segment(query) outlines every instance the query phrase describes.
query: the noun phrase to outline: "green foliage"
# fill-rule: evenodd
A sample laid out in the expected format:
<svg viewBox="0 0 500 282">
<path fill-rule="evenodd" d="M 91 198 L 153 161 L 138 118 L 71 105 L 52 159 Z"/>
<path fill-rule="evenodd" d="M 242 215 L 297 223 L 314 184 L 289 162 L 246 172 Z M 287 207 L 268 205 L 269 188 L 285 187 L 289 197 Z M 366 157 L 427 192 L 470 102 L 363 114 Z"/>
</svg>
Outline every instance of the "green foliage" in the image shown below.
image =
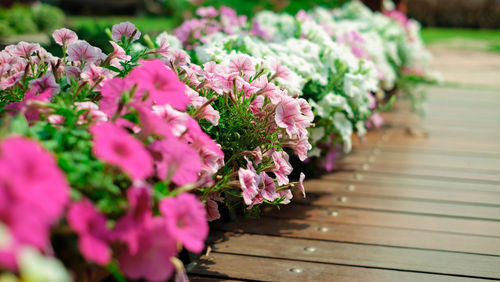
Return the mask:
<svg viewBox="0 0 500 282">
<path fill-rule="evenodd" d="M 6 19 L 9 25 L 15 32 L 19 34 L 26 33 L 32 33 L 37 31 L 37 27 L 33 19 L 30 9 L 24 6 L 16 5 L 9 10 L 5 12 Z"/>
<path fill-rule="evenodd" d="M 36 23 L 39 30 L 47 31 L 51 31 L 58 28 L 62 26 L 65 17 L 63 11 L 56 7 L 44 4 L 35 5 L 32 9 L 32 13 L 34 22 Z"/>
<path fill-rule="evenodd" d="M 45 4 L 36 4 L 31 7 L 20 5 L 15 5 L 9 9 L 0 9 L 0 36 L 8 36 L 16 34 L 34 33 L 41 31 L 49 32 L 62 26 L 64 19 L 64 13 L 59 8 Z"/>
<path fill-rule="evenodd" d="M 291 0 L 287 1 L 277 0 L 273 0 L 269 1 L 265 0 L 245 1 L 233 0 L 206 0 L 198 2 L 203 6 L 213 6 L 217 8 L 225 6 L 235 9 L 238 14 L 251 16 L 260 11 L 265 10 L 269 10 L 279 12 L 286 12 L 291 14 L 295 14 L 302 9 L 307 10 L 316 6 L 322 6 L 328 8 L 333 8 L 338 7 L 351 0 Z M 176 15 L 176 11 L 182 11 L 193 14 L 198 6 L 191 3 L 191 1 L 185 0 L 174 0 L 170 1 L 165 1 L 166 8 L 172 15 Z"/>
</svg>

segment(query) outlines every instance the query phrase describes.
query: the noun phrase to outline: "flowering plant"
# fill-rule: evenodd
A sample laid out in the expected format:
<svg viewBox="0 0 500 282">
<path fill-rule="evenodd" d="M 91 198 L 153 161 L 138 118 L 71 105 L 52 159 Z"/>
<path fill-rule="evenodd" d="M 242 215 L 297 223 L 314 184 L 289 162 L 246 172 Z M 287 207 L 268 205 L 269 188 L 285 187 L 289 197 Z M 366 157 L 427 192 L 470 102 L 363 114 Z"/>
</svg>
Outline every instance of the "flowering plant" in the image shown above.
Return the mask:
<svg viewBox="0 0 500 282">
<path fill-rule="evenodd" d="M 327 156 L 325 166 L 329 171 L 332 167 L 332 156 L 337 154 L 335 143 L 343 142 L 345 152 L 350 151 L 353 132 L 357 131 L 359 136 L 363 136 L 367 127 L 379 127 L 383 121 L 377 112 L 388 107 L 384 105 L 384 92 L 390 91 L 397 85 L 404 90 L 413 90 L 416 83 L 433 81 L 428 72 L 423 73 L 417 65 L 426 65 L 428 54 L 421 42 L 416 22 L 404 18 L 396 11 L 387 11 L 385 15 L 380 13 L 374 13 L 356 1 L 339 9 L 330 11 L 322 8 L 317 8 L 309 12 L 301 11 L 294 17 L 287 14 L 278 14 L 266 11 L 258 13 L 252 21 L 252 26 L 235 26 L 231 32 L 226 32 L 222 29 L 199 33 L 196 42 L 203 42 L 195 47 L 196 58 L 201 62 L 214 61 L 223 61 L 232 56 L 243 54 L 249 55 L 251 60 L 270 69 L 272 64 L 278 63 L 291 79 L 285 80 L 279 78 L 275 81 L 279 86 L 305 99 L 312 105 L 315 115 L 315 127 L 311 129 L 312 149 L 310 156 Z M 188 30 L 182 26 L 175 31 L 186 46 L 193 47 Z M 417 109 L 422 109 L 422 98 L 413 91 L 408 91 Z M 205 20 L 204 13 L 198 13 L 201 17 Z"/>
<path fill-rule="evenodd" d="M 275 85 L 274 80 L 279 74 L 267 71 L 241 55 L 221 63 L 209 62 L 202 66 L 192 64 L 186 52 L 170 44 L 168 35 L 161 36 L 154 44 L 147 36 L 143 39 L 151 48 L 139 48 L 133 43 L 142 37 L 133 24 L 126 22 L 114 26 L 109 33 L 114 51 L 108 54 L 78 38 L 75 33 L 67 29 L 56 30 L 52 37 L 63 49 L 63 58 L 55 57 L 36 44 L 23 42 L 6 47 L 0 54 L 0 230 L 1 237 L 0 265 L 14 272 L 3 274 L 10 277 L 16 272 L 22 280 L 40 269 L 33 269 L 34 259 L 51 266 L 45 273 L 47 281 L 67 281 L 72 277 L 54 257 L 61 258 L 74 275 L 95 280 L 109 272 L 119 279 L 166 280 L 176 271 L 179 279 L 186 278 L 182 264 L 176 257 L 181 248 L 198 253 L 202 251 L 208 231 L 208 221 L 219 218 L 217 201 L 232 206 L 244 204 L 249 212 L 256 211 L 260 203 L 287 204 L 292 197 L 291 188 L 296 187 L 304 191 L 302 174 L 299 184 L 290 182 L 288 176 L 292 170 L 285 148 L 295 150 L 301 159 L 306 159 L 309 147 L 307 130 L 314 118 L 310 107 L 306 101 L 290 95 Z"/>
</svg>

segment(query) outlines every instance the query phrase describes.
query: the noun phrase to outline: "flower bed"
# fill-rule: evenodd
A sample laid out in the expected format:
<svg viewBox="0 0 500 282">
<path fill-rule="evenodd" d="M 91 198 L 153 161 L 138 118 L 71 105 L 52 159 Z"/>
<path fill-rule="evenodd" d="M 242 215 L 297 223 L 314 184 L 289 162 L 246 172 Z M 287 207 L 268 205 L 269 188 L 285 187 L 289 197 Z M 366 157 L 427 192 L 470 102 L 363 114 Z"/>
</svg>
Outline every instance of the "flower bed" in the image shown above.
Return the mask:
<svg viewBox="0 0 500 282">
<path fill-rule="evenodd" d="M 411 33 L 399 22 L 353 5 L 335 11 L 317 10 L 292 16 L 261 13 L 251 23 L 228 8 L 201 8 L 198 13 L 202 19 L 187 22 L 177 30 L 178 38 L 163 32 L 154 42 L 128 22 L 118 24 L 108 31 L 113 51 L 108 54 L 82 40 L 72 30 L 60 29 L 53 32 L 53 40 L 62 47 L 62 57 L 55 57 L 37 44 L 21 42 L 0 52 L 0 159 L 0 265 L 9 271 L 1 277 L 28 280 L 35 274 L 43 281 L 68 281 L 72 275 L 95 281 L 112 274 L 118 280 L 131 279 L 164 280 L 176 274 L 178 279 L 186 279 L 182 262 L 176 257 L 183 249 L 200 254 L 208 233 L 208 221 L 220 218 L 219 205 L 241 210 L 248 215 L 257 215 L 261 204 L 280 206 L 291 202 L 294 189 L 305 196 L 302 172 L 295 183 L 289 179 L 292 169 L 289 152 L 303 162 L 313 156 L 326 158 L 328 167 L 337 144 L 342 143 L 345 151 L 349 151 L 353 131 L 363 134 L 367 125 L 379 126 L 380 94 L 404 78 L 403 69 L 410 69 L 412 74 L 422 78 L 423 73 L 414 70 L 420 59 L 395 65 L 390 59 L 392 37 L 383 38 L 379 29 L 328 33 L 328 27 L 348 20 L 343 18 L 380 17 L 407 38 Z M 396 47 L 411 50 L 409 40 L 396 42 Z M 372 46 L 367 42 L 371 35 L 378 45 Z"/>
</svg>

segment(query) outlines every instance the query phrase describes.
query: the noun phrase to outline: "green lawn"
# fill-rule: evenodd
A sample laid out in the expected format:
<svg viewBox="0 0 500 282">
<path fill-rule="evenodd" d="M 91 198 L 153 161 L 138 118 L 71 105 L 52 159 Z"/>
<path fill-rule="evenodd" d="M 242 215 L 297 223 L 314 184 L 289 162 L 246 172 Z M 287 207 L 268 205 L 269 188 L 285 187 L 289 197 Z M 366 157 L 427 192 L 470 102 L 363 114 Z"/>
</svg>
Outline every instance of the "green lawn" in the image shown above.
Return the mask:
<svg viewBox="0 0 500 282">
<path fill-rule="evenodd" d="M 447 44 L 453 45 L 456 47 L 460 47 L 472 49 L 478 49 L 488 51 L 500 52 L 500 30 L 469 29 L 436 28 L 422 28 L 422 38 L 426 44 Z"/>
</svg>

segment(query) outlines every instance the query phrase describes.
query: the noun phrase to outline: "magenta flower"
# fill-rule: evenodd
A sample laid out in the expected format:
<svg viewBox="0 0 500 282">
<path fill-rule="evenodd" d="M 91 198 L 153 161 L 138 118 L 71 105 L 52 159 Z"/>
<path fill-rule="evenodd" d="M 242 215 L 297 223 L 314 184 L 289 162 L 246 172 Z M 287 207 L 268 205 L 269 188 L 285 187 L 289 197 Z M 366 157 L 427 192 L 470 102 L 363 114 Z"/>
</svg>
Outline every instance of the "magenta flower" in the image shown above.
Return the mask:
<svg viewBox="0 0 500 282">
<path fill-rule="evenodd" d="M 62 29 L 55 30 L 52 35 L 56 43 L 62 46 L 67 46 L 70 44 L 75 43 L 78 39 L 78 38 L 77 34 L 73 31 L 65 28 L 60 28 Z"/>
<path fill-rule="evenodd" d="M 129 203 L 129 209 L 126 215 L 118 220 L 113 231 L 113 238 L 123 242 L 127 245 L 129 255 L 136 255 L 139 251 L 141 236 L 144 231 L 151 227 L 153 218 L 152 213 L 152 192 L 150 188 L 146 187 L 132 187 L 127 190 L 127 196 Z"/>
<path fill-rule="evenodd" d="M 12 240 L 9 245 L 0 251 L 0 264 L 11 269 L 16 267 L 15 255 L 19 247 L 26 245 L 30 245 L 39 249 L 45 249 L 49 243 L 50 226 L 56 222 L 60 217 L 66 204 L 69 200 L 69 186 L 64 176 L 51 155 L 35 142 L 21 137 L 12 137 L 4 140 L 0 143 L 0 219 L 9 229 Z"/>
<path fill-rule="evenodd" d="M 174 267 L 170 259 L 177 255 L 177 249 L 176 242 L 167 232 L 165 220 L 159 217 L 152 218 L 151 225 L 139 232 L 137 252 L 132 253 L 129 249 L 125 249 L 118 257 L 119 265 L 121 270 L 128 278 L 136 280 L 142 278 L 151 281 L 166 281 L 174 272 Z"/>
<path fill-rule="evenodd" d="M 157 176 L 161 179 L 169 178 L 176 184 L 180 186 L 196 182 L 199 173 L 201 169 L 201 161 L 198 152 L 190 146 L 178 140 L 174 137 L 166 139 L 155 141 L 148 146 L 155 154 L 154 162 L 157 170 Z"/>
<path fill-rule="evenodd" d="M 69 45 L 68 46 L 68 57 L 70 61 L 85 63 L 95 63 L 102 58 L 100 58 L 100 54 L 95 47 L 91 46 L 88 42 L 84 41 L 78 41 Z"/>
<path fill-rule="evenodd" d="M 210 138 L 206 133 L 202 131 L 198 123 L 193 118 L 189 117 L 186 124 L 188 132 L 180 137 L 198 151 L 202 161 L 202 166 L 200 174 L 200 184 L 208 184 L 212 182 L 212 177 L 224 164 L 224 154 L 220 148 L 220 145 Z"/>
<path fill-rule="evenodd" d="M 130 104 L 135 108 L 139 115 L 140 129 L 139 133 L 139 137 L 143 140 L 150 136 L 150 135 L 155 134 L 164 138 L 168 138 L 172 137 L 172 131 L 166 122 L 164 122 L 162 118 L 154 113 L 152 111 L 150 108 L 145 106 L 145 105 L 138 102 L 133 102 L 135 103 Z"/>
<path fill-rule="evenodd" d="M 151 61 L 141 60 L 141 66 L 134 68 L 127 78 L 129 79 L 138 85 L 138 91 L 143 93 L 147 92 L 149 96 L 148 100 L 150 100 L 157 105 L 162 105 L 169 104 L 179 110 L 185 110 L 189 102 L 189 98 L 185 93 L 185 85 L 181 82 L 179 80 L 174 72 L 166 68 L 166 67 L 160 60 L 156 59 Z"/>
<path fill-rule="evenodd" d="M 112 39 L 117 42 L 121 41 L 124 36 L 126 41 L 127 40 L 131 39 L 131 42 L 135 41 L 139 39 L 141 35 L 140 31 L 136 29 L 135 25 L 127 21 L 125 22 L 121 22 L 123 23 L 113 25 L 112 30 Z M 132 37 L 133 34 L 133 39 Z"/>
<path fill-rule="evenodd" d="M 107 122 L 91 126 L 90 131 L 94 137 L 93 144 L 93 152 L 96 157 L 105 161 L 110 164 L 118 166 L 128 174 L 133 179 L 144 179 L 152 175 L 153 171 L 153 161 L 151 156 L 147 151 L 142 143 L 133 137 L 126 131 L 109 122 Z"/>
<path fill-rule="evenodd" d="M 208 234 L 209 229 L 206 217 L 206 212 L 203 204 L 192 194 L 184 193 L 174 197 L 164 198 L 159 204 L 159 209 L 165 220 L 167 230 L 172 237 L 182 243 L 187 250 L 198 253 L 202 251 L 204 247 L 204 242 Z"/>
<path fill-rule="evenodd" d="M 84 258 L 100 265 L 105 265 L 111 260 L 111 250 L 108 244 L 111 234 L 106 226 L 107 220 L 105 216 L 97 211 L 90 201 L 84 200 L 72 204 L 68 211 L 67 218 L 69 224 L 72 229 L 77 232 L 79 236 L 78 243 L 79 248 Z"/>
<path fill-rule="evenodd" d="M 121 100 L 122 94 L 126 91 L 130 91 L 133 85 L 131 81 L 127 79 L 116 77 L 105 82 L 102 87 L 101 92 L 102 97 L 100 101 L 100 109 L 110 117 L 114 115 L 118 109 L 120 98 Z"/>
</svg>

